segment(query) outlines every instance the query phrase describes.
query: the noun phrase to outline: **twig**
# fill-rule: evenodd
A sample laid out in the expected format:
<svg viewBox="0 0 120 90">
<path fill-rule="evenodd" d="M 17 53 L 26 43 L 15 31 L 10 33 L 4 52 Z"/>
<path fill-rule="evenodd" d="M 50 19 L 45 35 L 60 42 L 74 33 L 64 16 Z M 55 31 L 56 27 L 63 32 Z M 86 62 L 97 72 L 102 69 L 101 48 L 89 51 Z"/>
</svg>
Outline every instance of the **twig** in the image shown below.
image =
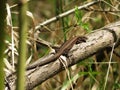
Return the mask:
<svg viewBox="0 0 120 90">
<path fill-rule="evenodd" d="M 90 8 L 84 8 L 84 10 L 88 11 L 101 12 L 120 12 L 120 10 L 103 10 Z"/>
<path fill-rule="evenodd" d="M 41 28 L 42 26 L 50 24 L 52 22 L 59 20 L 59 18 L 62 18 L 68 15 L 70 15 L 70 14 L 75 12 L 75 8 L 72 9 L 66 12 L 59 14 L 59 15 L 49 19 L 46 21 L 42 23 L 41 23 L 35 27 L 35 30 L 37 30 Z M 99 2 L 101 0 L 97 0 L 93 1 L 82 6 L 79 6 L 78 9 L 79 10 L 90 6 L 95 4 Z"/>
</svg>

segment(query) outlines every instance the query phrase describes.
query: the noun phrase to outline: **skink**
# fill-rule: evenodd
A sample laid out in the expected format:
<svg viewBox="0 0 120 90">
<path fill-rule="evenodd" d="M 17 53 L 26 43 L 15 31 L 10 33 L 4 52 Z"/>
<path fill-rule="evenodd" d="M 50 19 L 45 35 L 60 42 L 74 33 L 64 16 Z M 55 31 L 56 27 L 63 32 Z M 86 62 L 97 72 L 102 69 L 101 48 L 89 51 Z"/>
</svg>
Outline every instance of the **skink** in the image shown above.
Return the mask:
<svg viewBox="0 0 120 90">
<path fill-rule="evenodd" d="M 66 54 L 68 53 L 71 48 L 72 48 L 74 44 L 78 44 L 83 42 L 87 42 L 86 41 L 87 38 L 84 36 L 77 36 L 73 37 L 65 42 L 63 45 L 62 44 L 59 50 L 58 50 L 56 54 L 49 57 L 45 58 L 41 60 L 42 59 L 38 60 L 32 64 L 30 65 L 26 68 L 27 70 L 32 69 L 38 66 L 42 66 L 51 62 L 53 62 L 61 56 L 61 55 Z"/>
</svg>

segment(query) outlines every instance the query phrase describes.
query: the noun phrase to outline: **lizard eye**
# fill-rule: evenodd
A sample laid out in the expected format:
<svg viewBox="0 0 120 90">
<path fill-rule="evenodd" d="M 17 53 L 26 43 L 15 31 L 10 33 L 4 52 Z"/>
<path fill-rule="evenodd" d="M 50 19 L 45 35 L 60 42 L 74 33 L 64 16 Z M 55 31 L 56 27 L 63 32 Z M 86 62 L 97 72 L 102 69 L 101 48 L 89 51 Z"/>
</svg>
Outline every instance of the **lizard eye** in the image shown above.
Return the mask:
<svg viewBox="0 0 120 90">
<path fill-rule="evenodd" d="M 86 42 L 87 37 L 83 36 L 82 36 L 78 38 L 76 42 L 76 44 L 83 43 L 81 42 Z"/>
</svg>

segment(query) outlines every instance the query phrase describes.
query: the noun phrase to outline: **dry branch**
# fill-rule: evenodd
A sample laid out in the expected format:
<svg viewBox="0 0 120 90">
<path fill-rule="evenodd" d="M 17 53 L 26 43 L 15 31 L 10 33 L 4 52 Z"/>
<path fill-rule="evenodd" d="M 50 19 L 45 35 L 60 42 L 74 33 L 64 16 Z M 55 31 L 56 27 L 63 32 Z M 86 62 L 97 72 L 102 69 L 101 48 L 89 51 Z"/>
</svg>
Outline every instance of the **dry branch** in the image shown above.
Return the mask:
<svg viewBox="0 0 120 90">
<path fill-rule="evenodd" d="M 42 23 L 41 23 L 35 27 L 35 30 L 41 29 L 41 27 L 49 24 L 52 22 L 59 20 L 59 19 L 64 17 L 70 15 L 70 14 L 75 12 L 75 8 L 74 8 L 70 10 L 60 14 L 59 15 L 49 19 Z M 78 7 L 78 10 L 86 8 L 95 4 L 99 2 L 100 2 L 100 0 L 96 0 L 94 1 L 93 1 Z"/>
<path fill-rule="evenodd" d="M 89 38 L 88 39 L 86 43 L 83 43 L 76 45 L 75 44 L 68 54 L 68 57 L 66 61 L 62 61 L 66 63 L 67 63 L 68 67 L 69 67 L 81 61 L 82 60 L 91 56 L 97 52 L 99 52 L 101 50 L 105 49 L 107 47 L 112 47 L 112 46 L 114 42 L 118 42 L 119 43 L 118 41 L 120 40 L 120 21 L 113 23 L 104 27 L 100 29 L 98 29 L 94 31 L 89 34 L 88 34 L 85 36 Z M 62 64 L 60 60 L 59 60 L 54 61 L 56 62 L 50 63 L 41 67 L 38 67 L 34 69 L 26 71 L 26 89 L 29 90 L 33 89 L 36 86 L 40 84 L 51 77 L 52 77 L 61 71 L 64 70 L 63 64 Z M 12 90 L 14 90 L 15 86 L 15 84 L 16 76 L 14 75 L 10 75 L 12 76 L 7 77 L 7 81 L 9 86 L 10 86 Z"/>
</svg>

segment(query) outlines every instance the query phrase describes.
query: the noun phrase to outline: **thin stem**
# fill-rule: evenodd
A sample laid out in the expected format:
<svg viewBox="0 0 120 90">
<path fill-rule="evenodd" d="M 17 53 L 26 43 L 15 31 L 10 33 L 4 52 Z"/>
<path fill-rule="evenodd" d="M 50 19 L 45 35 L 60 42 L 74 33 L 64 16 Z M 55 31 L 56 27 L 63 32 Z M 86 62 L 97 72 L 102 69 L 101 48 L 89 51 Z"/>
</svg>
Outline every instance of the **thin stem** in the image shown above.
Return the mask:
<svg viewBox="0 0 120 90">
<path fill-rule="evenodd" d="M 20 36 L 19 45 L 19 56 L 18 60 L 17 75 L 17 83 L 16 90 L 25 90 L 25 69 L 26 55 L 26 50 L 27 44 L 26 46 L 27 32 L 27 19 L 26 15 L 27 7 L 27 0 L 22 0 L 20 1 L 19 10 L 19 38 Z"/>
<path fill-rule="evenodd" d="M 115 45 L 115 44 L 114 42 L 112 49 L 109 62 L 108 64 L 108 68 L 105 80 L 104 89 L 105 90 L 106 90 L 106 88 L 108 77 L 110 70 L 112 58 L 113 53 Z"/>
<path fill-rule="evenodd" d="M 4 61 L 3 63 L 4 59 L 3 60 L 4 57 L 5 43 L 4 40 L 5 42 L 5 36 L 6 22 L 6 0 L 0 0 L 0 90 L 4 90 L 4 75 L 5 75 L 3 70 L 4 66 Z"/>
</svg>

